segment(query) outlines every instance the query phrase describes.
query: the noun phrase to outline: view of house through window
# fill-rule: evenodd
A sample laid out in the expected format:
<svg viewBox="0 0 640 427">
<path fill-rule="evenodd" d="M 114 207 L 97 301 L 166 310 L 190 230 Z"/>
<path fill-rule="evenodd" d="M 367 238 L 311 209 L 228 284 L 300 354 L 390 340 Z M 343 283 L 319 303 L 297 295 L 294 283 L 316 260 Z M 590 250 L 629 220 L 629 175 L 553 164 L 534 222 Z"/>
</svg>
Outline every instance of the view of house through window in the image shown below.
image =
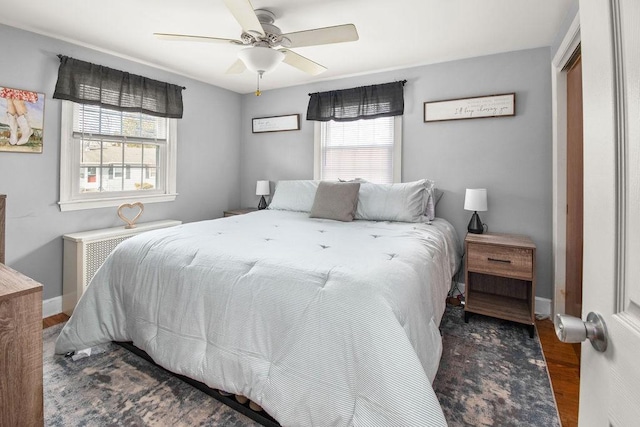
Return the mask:
<svg viewBox="0 0 640 427">
<path fill-rule="evenodd" d="M 98 106 L 74 104 L 73 111 L 73 138 L 80 153 L 79 172 L 79 193 L 94 193 L 145 190 L 163 190 L 162 180 L 159 179 L 158 168 L 167 143 L 167 119 L 131 112 L 121 112 L 102 108 Z"/>
<path fill-rule="evenodd" d="M 394 171 L 394 156 L 399 153 L 396 129 L 396 117 L 382 117 L 373 119 L 338 122 L 334 121 L 320 122 L 320 151 L 316 153 L 321 157 L 315 161 L 320 174 L 316 179 L 331 180 L 349 180 L 358 178 L 377 183 L 393 183 L 395 178 Z"/>
</svg>

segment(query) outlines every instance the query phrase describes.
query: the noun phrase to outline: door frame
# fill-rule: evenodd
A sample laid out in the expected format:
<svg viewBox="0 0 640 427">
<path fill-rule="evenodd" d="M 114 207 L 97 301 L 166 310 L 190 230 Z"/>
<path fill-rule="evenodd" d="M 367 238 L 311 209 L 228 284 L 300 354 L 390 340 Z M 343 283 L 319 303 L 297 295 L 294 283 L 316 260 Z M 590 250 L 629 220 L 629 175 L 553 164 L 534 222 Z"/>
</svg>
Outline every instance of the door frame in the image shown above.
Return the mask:
<svg viewBox="0 0 640 427">
<path fill-rule="evenodd" d="M 566 289 L 566 216 L 567 194 L 566 190 L 567 180 L 567 94 L 566 73 L 562 71 L 581 42 L 579 12 L 574 18 L 552 60 L 551 66 L 552 84 L 552 135 L 553 139 L 552 152 L 552 185 L 553 189 L 552 202 L 552 276 L 554 292 L 551 316 L 565 313 Z"/>
</svg>

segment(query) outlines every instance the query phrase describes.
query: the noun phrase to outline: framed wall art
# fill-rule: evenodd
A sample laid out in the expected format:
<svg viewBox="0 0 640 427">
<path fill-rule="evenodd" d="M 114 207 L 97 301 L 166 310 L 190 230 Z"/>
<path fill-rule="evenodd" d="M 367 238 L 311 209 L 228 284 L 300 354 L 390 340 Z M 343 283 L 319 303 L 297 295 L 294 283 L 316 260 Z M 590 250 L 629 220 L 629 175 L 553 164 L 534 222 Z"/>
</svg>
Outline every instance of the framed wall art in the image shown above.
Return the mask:
<svg viewBox="0 0 640 427">
<path fill-rule="evenodd" d="M 45 95 L 37 92 L 0 86 L 0 152 L 42 153 L 43 145 L 44 111 Z"/>
<path fill-rule="evenodd" d="M 509 93 L 505 94 L 493 95 L 465 98 L 424 102 L 424 122 L 431 122 L 451 120 L 510 116 L 515 116 L 515 93 Z"/>
<path fill-rule="evenodd" d="M 300 114 L 293 114 L 291 115 L 287 115 L 267 117 L 257 118 L 252 118 L 252 133 L 274 132 L 285 131 L 300 130 Z"/>
</svg>

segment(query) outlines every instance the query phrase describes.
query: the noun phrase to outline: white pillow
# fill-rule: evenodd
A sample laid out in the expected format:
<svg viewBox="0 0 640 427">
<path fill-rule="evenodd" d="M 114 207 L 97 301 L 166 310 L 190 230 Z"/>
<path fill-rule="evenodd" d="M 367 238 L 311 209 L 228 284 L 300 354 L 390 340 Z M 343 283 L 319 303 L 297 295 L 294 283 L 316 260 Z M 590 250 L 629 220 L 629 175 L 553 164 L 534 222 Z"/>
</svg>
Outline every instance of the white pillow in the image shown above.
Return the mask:
<svg viewBox="0 0 640 427">
<path fill-rule="evenodd" d="M 367 182 L 361 183 L 357 208 L 355 219 L 379 221 L 423 222 L 426 206 L 427 194 L 426 179 L 413 182 L 388 184 L 376 184 Z"/>
<path fill-rule="evenodd" d="M 275 210 L 286 210 L 293 211 L 310 212 L 314 202 L 315 196 L 319 181 L 307 180 L 283 180 L 276 183 L 274 194 L 271 202 L 268 208 Z"/>
</svg>

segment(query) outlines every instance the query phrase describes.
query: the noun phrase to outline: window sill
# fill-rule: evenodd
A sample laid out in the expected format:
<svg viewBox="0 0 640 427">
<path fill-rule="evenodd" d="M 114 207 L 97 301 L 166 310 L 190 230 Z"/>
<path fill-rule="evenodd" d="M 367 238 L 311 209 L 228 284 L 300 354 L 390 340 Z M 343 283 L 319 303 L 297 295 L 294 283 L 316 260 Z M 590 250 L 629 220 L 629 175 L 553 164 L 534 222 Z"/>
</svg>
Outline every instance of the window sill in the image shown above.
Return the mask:
<svg viewBox="0 0 640 427">
<path fill-rule="evenodd" d="M 92 199 L 68 201 L 58 201 L 60 211 L 70 211 L 111 207 L 117 207 L 124 203 L 133 203 L 137 202 L 148 203 L 153 203 L 174 201 L 178 194 L 147 195 L 140 195 L 124 197 L 97 199 Z"/>
</svg>

